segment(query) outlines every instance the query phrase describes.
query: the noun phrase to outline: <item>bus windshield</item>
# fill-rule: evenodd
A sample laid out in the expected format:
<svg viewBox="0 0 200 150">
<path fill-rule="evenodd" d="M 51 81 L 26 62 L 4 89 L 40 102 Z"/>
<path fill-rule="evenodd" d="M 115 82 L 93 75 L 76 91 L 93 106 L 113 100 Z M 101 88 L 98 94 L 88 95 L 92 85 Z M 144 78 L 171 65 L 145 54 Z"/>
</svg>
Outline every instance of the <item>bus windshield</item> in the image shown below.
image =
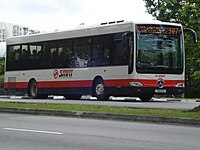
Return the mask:
<svg viewBox="0 0 200 150">
<path fill-rule="evenodd" d="M 181 40 L 182 40 L 181 33 L 182 35 L 181 28 L 177 26 L 159 25 L 138 25 L 136 26 L 137 36 L 137 51 L 136 68 L 138 73 L 159 73 L 163 74 L 167 73 L 176 74 L 181 74 L 183 71 L 183 48 Z"/>
</svg>

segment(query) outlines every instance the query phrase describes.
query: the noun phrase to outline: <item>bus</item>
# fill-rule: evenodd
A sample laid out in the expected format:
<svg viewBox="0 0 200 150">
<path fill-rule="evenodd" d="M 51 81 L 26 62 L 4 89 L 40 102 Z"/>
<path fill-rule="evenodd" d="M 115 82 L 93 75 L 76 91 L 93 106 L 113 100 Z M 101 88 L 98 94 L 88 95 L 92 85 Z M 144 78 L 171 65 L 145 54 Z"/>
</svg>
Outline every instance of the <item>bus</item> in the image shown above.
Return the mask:
<svg viewBox="0 0 200 150">
<path fill-rule="evenodd" d="M 90 27 L 83 26 L 72 30 L 60 31 L 55 32 L 7 38 L 6 42 L 7 46 L 6 55 L 5 80 L 4 87 L 7 93 L 26 94 L 33 99 L 46 98 L 50 95 L 62 95 L 69 99 L 80 99 L 82 95 L 91 95 L 97 98 L 97 100 L 108 100 L 110 96 L 121 96 L 138 97 L 143 101 L 148 101 L 152 98 L 154 94 L 180 94 L 184 92 L 185 80 L 185 68 L 184 31 L 190 31 L 193 35 L 195 41 L 197 40 L 195 31 L 191 29 L 184 29 L 180 23 L 169 23 L 158 21 L 145 22 L 127 21 L 114 21 L 103 23 Z"/>
</svg>

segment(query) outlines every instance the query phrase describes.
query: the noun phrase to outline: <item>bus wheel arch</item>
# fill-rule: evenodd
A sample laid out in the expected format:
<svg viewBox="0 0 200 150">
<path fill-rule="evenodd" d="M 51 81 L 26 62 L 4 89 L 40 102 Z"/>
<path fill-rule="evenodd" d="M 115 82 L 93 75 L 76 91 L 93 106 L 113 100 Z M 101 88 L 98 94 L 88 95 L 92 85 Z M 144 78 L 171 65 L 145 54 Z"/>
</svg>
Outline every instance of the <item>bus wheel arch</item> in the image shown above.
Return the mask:
<svg viewBox="0 0 200 150">
<path fill-rule="evenodd" d="M 38 88 L 37 81 L 33 78 L 29 80 L 28 87 L 28 96 L 33 99 L 40 99 L 38 98 L 44 99 L 48 97 L 48 95 L 46 94 L 39 94 L 38 92 Z"/>
<path fill-rule="evenodd" d="M 92 96 L 96 97 L 98 101 L 99 100 L 107 100 L 109 99 L 109 95 L 105 93 L 107 92 L 106 91 L 104 81 L 102 77 L 100 76 L 96 76 L 93 81 L 92 88 Z"/>
</svg>

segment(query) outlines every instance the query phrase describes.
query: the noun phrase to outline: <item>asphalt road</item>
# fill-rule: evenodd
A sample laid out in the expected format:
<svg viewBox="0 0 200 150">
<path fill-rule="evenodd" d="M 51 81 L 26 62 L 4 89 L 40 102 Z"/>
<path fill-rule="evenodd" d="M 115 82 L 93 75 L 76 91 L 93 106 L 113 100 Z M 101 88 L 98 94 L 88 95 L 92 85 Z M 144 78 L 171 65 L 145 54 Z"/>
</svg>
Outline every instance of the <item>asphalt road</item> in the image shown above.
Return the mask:
<svg viewBox="0 0 200 150">
<path fill-rule="evenodd" d="M 87 99 L 75 100 L 63 100 L 63 99 L 59 97 L 55 97 L 55 99 L 41 99 L 37 100 L 29 99 L 18 97 L 13 96 L 10 98 L 0 97 L 0 101 L 20 102 L 24 102 L 43 103 L 57 103 L 64 104 L 62 103 L 73 104 L 83 104 L 96 105 L 115 106 L 127 107 L 144 108 L 153 108 L 170 109 L 174 109 L 189 110 L 194 108 L 195 107 L 200 105 L 200 102 L 196 102 L 191 100 L 187 101 L 173 101 L 171 100 L 167 101 L 167 99 L 154 99 L 153 101 L 147 102 L 141 102 L 140 100 L 134 99 L 124 100 L 121 98 L 116 99 L 107 101 L 88 100 Z"/>
<path fill-rule="evenodd" d="M 108 121 L 102 120 L 69 118 L 61 117 L 37 116 L 26 115 L 6 114 L 0 114 L 0 149 L 3 150 L 69 150 L 132 150 L 180 150 L 200 150 L 200 128 L 168 125 L 149 124 L 128 122 Z"/>
</svg>

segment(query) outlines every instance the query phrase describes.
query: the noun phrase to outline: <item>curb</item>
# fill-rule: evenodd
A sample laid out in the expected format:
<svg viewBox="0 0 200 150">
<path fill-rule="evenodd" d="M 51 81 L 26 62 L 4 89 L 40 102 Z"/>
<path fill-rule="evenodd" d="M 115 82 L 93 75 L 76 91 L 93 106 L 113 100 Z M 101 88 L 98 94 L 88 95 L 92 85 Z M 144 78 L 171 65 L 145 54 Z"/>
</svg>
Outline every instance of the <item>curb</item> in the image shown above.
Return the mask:
<svg viewBox="0 0 200 150">
<path fill-rule="evenodd" d="M 153 99 L 149 102 L 153 101 L 172 102 L 191 102 L 191 100 L 186 100 L 176 99 L 160 98 L 151 98 Z M 7 99 L 31 99 L 30 97 L 26 96 L 12 96 L 0 95 L 0 98 Z M 119 97 L 117 98 L 113 97 L 112 100 L 117 101 L 132 101 L 136 102 L 141 100 L 138 98 L 125 98 Z M 60 100 L 64 99 L 59 96 L 51 96 L 46 99 L 51 99 L 55 100 L 60 99 Z M 200 103 L 200 100 L 192 100 L 192 102 L 195 102 Z M 91 97 L 92 98 L 87 99 L 89 98 L 85 98 L 88 100 L 96 100 L 95 98 Z"/>
<path fill-rule="evenodd" d="M 100 113 L 85 112 L 75 111 L 66 111 L 48 110 L 30 109 L 12 108 L 0 108 L 0 113 L 11 113 L 35 115 L 56 116 L 70 117 L 83 118 L 99 119 L 112 120 L 124 121 L 137 122 L 146 122 L 155 123 L 168 124 L 187 125 L 192 126 L 196 126 L 200 127 L 200 119 L 181 118 L 167 117 L 157 117 L 138 115 L 122 115 L 118 114 Z"/>
<path fill-rule="evenodd" d="M 176 99 L 160 98 L 151 98 L 153 99 L 149 102 L 154 101 L 169 102 L 195 102 L 200 103 L 200 100 L 184 100 Z M 31 99 L 30 97 L 26 96 L 12 96 L 0 95 L 0 98 L 7 99 Z M 110 100 L 119 101 L 132 101 L 137 102 L 141 100 L 138 98 L 124 98 L 118 97 L 120 98 L 113 98 Z M 46 98 L 48 99 L 54 99 L 52 100 L 64 99 L 58 96 L 54 96 L 52 97 L 53 96 Z M 87 100 L 96 100 L 96 99 L 92 97 L 90 98 L 88 98 L 86 97 Z"/>
</svg>

